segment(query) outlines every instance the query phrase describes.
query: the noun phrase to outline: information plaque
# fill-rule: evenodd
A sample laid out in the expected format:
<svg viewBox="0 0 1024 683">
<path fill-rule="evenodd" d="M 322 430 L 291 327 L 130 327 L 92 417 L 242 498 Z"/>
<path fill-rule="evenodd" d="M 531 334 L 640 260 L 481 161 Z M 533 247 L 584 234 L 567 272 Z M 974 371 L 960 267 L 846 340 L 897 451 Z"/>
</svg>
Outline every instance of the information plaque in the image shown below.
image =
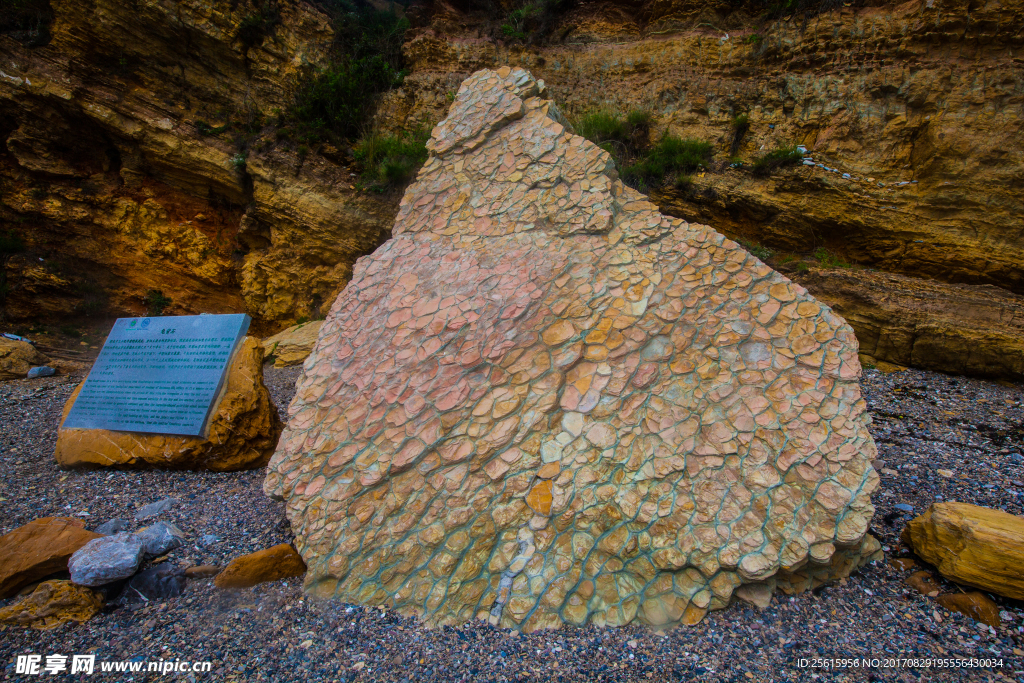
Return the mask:
<svg viewBox="0 0 1024 683">
<path fill-rule="evenodd" d="M 206 424 L 225 380 L 227 364 L 249 327 L 250 317 L 244 314 L 123 318 L 117 320 L 62 427 L 200 436 L 205 434 Z"/>
</svg>

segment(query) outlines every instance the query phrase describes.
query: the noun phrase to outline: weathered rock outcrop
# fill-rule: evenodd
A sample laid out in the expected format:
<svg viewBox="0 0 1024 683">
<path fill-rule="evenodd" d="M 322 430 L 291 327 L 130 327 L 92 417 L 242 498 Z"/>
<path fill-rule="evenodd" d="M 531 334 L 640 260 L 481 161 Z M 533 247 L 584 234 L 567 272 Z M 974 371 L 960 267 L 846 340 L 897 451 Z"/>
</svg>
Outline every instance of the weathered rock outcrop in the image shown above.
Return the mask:
<svg viewBox="0 0 1024 683">
<path fill-rule="evenodd" d="M 173 469 L 207 469 L 215 471 L 228 471 L 261 467 L 267 463 L 282 429 L 281 421 L 263 380 L 262 368 L 263 352 L 258 340 L 248 336 L 240 345 L 228 367 L 225 390 L 210 420 L 206 438 L 124 432 L 96 429 L 59 429 L 55 453 L 58 464 L 63 467 L 104 466 L 145 466 Z M 66 417 L 78 395 L 80 386 L 66 402 L 62 419 Z"/>
<path fill-rule="evenodd" d="M 857 269 L 829 269 L 811 268 L 805 273 L 798 273 L 793 277 L 845 319 L 856 332 L 862 356 L 904 365 L 950 373 L 1024 381 L 1024 298 L 992 285 L 951 284 L 894 274 Z"/>
<path fill-rule="evenodd" d="M 912 520 L 903 531 L 903 540 L 920 557 L 936 567 L 943 576 L 952 581 L 981 588 L 996 594 L 1019 600 L 1024 598 L 1024 572 L 1020 571 L 1024 563 L 1024 518 L 1001 511 L 959 502 L 933 503 L 924 514 Z"/>
<path fill-rule="evenodd" d="M 385 237 L 395 211 L 389 203 L 354 191 L 350 169 L 319 156 L 307 159 L 274 142 L 272 117 L 289 107 L 301 78 L 325 63 L 333 34 L 328 17 L 312 4 L 296 0 L 274 2 L 277 21 L 259 39 L 243 38 L 242 23 L 260 15 L 265 6 L 255 2 L 156 1 L 140 7 L 111 0 L 55 2 L 51 41 L 31 49 L 4 35 L 0 40 L 0 176 L 0 218 L 13 223 L 28 242 L 31 254 L 14 259 L 9 311 L 14 318 L 34 319 L 47 314 L 87 313 L 105 308 L 143 314 L 148 291 L 158 290 L 171 300 L 167 313 L 250 312 L 257 331 L 279 327 L 303 315 L 314 317 L 348 280 L 354 258 L 373 249 Z"/>
<path fill-rule="evenodd" d="M 83 521 L 72 518 L 46 517 L 37 519 L 0 537 L 0 598 L 5 598 L 15 594 L 20 588 L 45 578 L 51 574 L 67 570 L 68 561 L 73 553 L 93 539 L 100 538 L 101 535 L 85 530 Z"/>
<path fill-rule="evenodd" d="M 908 350 L 901 318 L 923 318 L 897 296 L 874 313 L 848 318 L 861 341 L 889 337 L 894 343 L 873 350 L 879 360 L 921 363 L 924 368 L 1020 379 L 1001 357 L 1020 358 L 1021 321 L 1004 319 L 990 332 L 974 334 L 974 319 L 956 319 L 979 298 L 968 290 L 941 284 L 991 285 L 1005 290 L 1006 309 L 1024 307 L 1024 247 L 1019 228 L 1024 202 L 1020 187 L 1024 127 L 1016 113 L 1024 99 L 1024 76 L 1018 62 L 1024 38 L 1019 18 L 1024 7 L 1020 0 L 974 5 L 945 0 L 853 4 L 812 16 L 798 12 L 778 20 L 760 18 L 765 6 L 680 0 L 583 3 L 551 27 L 552 42 L 542 47 L 503 46 L 480 38 L 482 17 L 462 14 L 441 2 L 410 37 L 405 50 L 411 72 L 400 90 L 390 94 L 380 116 L 392 124 L 439 118 L 459 80 L 478 69 L 506 64 L 528 68 L 546 83 L 569 116 L 600 108 L 621 115 L 636 107 L 654 114 L 655 138 L 663 132 L 714 142 L 717 156 L 710 173 L 696 175 L 688 191 L 665 190 L 651 195 L 663 213 L 710 225 L 734 238 L 742 237 L 777 250 L 807 255 L 821 246 L 839 254 L 848 262 L 911 277 L 902 288 L 922 288 L 938 320 L 927 319 L 922 337 L 953 346 L 949 351 Z M 817 165 L 785 169 L 766 179 L 749 172 L 750 163 L 764 152 L 794 144 L 805 144 Z M 819 299 L 886 298 L 884 279 L 842 277 L 852 290 L 820 289 L 821 278 L 806 284 Z M 732 168 L 733 118 L 746 113 L 750 128 L 735 152 L 744 166 Z M 959 352 L 965 342 L 972 345 L 971 361 L 965 365 Z"/>
<path fill-rule="evenodd" d="M 0 380 L 24 378 L 32 367 L 48 364 L 49 359 L 37 350 L 32 344 L 22 341 L 13 340 L 0 337 Z"/>
<path fill-rule="evenodd" d="M 381 105 L 377 122 L 387 129 L 412 129 L 439 120 L 461 80 L 480 67 L 526 66 L 545 79 L 566 111 L 649 109 L 656 130 L 714 142 L 717 160 L 687 191 L 662 191 L 651 197 L 661 211 L 784 251 L 805 254 L 824 246 L 852 263 L 918 279 L 943 320 L 928 319 L 923 336 L 953 349 L 907 348 L 902 297 L 849 319 L 858 336 L 894 340 L 872 351 L 880 360 L 1015 379 L 1020 336 L 1006 320 L 993 332 L 974 336 L 971 322 L 956 319 L 976 298 L 953 284 L 992 285 L 1006 290 L 1009 309 L 1024 306 L 1024 245 L 1019 234 L 1022 127 L 1017 113 L 1024 86 L 1019 65 L 1021 0 L 972 6 L 947 0 L 868 4 L 765 20 L 762 5 L 666 0 L 631 2 L 581 3 L 556 21 L 544 46 L 522 47 L 480 38 L 483 18 L 461 14 L 449 3 L 425 3 L 404 50 L 410 75 Z M 33 256 L 15 257 L 9 310 L 18 319 L 104 309 L 142 313 L 149 290 L 163 291 L 171 313 L 248 311 L 259 334 L 274 332 L 304 316 L 315 319 L 350 277 L 353 260 L 384 241 L 397 208 L 392 201 L 354 190 L 355 172 L 331 144 L 307 150 L 276 139 L 275 110 L 286 110 L 302 77 L 326 63 L 333 29 L 312 2 L 277 1 L 278 20 L 261 37 L 242 32 L 244 22 L 261 16 L 262 3 L 153 2 L 141 7 L 105 0 L 56 2 L 50 44 L 29 48 L 0 35 L 0 190 L 0 214 L 28 238 Z M 798 142 L 807 146 L 817 162 L 762 178 L 746 170 L 759 154 Z M 848 291 L 807 286 L 821 300 L 881 299 L 879 279 L 847 276 Z M 733 117 L 747 113 L 751 127 L 735 151 L 745 166 L 732 167 Z M 973 359 L 965 366 L 958 351 L 968 339 Z"/>
<path fill-rule="evenodd" d="M 89 620 L 101 610 L 104 602 L 101 594 L 89 588 L 76 585 L 68 581 L 53 580 L 41 583 L 32 593 L 15 603 L 0 609 L 0 623 L 44 630 L 55 628 L 71 621 L 82 622 Z"/>
<path fill-rule="evenodd" d="M 296 325 L 285 330 L 262 341 L 265 357 L 273 357 L 275 367 L 283 367 L 300 364 L 308 357 L 317 340 L 323 321 L 313 321 Z"/>
<path fill-rule="evenodd" d="M 857 343 L 851 329 L 825 306 L 712 229 L 663 216 L 645 198 L 622 184 L 607 153 L 571 132 L 540 84 L 524 70 L 480 71 L 465 82 L 428 145 L 432 155 L 403 199 L 392 240 L 357 264 L 353 280 L 334 304 L 297 388 L 286 431 L 268 469 L 265 491 L 285 500 L 312 593 L 416 612 L 435 625 L 479 618 L 526 630 L 570 624 L 695 623 L 710 609 L 723 608 L 742 583 L 800 591 L 831 572 L 847 573 L 879 549 L 865 533 L 873 511 L 869 496 L 879 481 L 869 462 L 875 453 L 860 392 Z"/>
</svg>

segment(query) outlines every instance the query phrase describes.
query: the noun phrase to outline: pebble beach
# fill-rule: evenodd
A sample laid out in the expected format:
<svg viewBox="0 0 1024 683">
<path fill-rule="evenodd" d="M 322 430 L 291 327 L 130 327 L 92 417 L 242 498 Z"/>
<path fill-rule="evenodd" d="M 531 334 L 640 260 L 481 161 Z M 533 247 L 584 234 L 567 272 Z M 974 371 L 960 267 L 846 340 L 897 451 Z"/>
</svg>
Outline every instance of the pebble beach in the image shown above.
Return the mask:
<svg viewBox="0 0 1024 683">
<path fill-rule="evenodd" d="M 0 680 L 31 680 L 15 673 L 15 658 L 25 654 L 95 654 L 97 661 L 210 661 L 209 673 L 93 673 L 100 680 L 284 681 L 859 681 L 1024 681 L 1024 605 L 992 595 L 1001 610 L 997 629 L 945 609 L 907 584 L 906 577 L 916 570 L 898 538 L 905 523 L 937 500 L 962 501 L 1022 514 L 1024 491 L 1024 387 L 914 370 L 888 372 L 866 368 L 862 384 L 873 422 L 870 428 L 878 448 L 881 481 L 871 531 L 886 549 L 886 558 L 837 583 L 795 597 L 776 595 L 764 610 L 738 602 L 695 625 L 658 634 L 638 625 L 615 629 L 585 627 L 522 634 L 477 623 L 455 628 L 428 629 L 414 618 L 379 609 L 305 598 L 299 580 L 277 581 L 242 590 L 218 590 L 210 579 L 191 580 L 181 597 L 124 604 L 113 598 L 95 619 L 46 631 L 0 627 Z M 137 470 L 59 470 L 53 459 L 57 425 L 65 402 L 83 376 L 0 382 L 0 457 L 7 474 L 0 482 L 0 534 L 43 516 L 79 516 L 90 530 L 114 517 L 126 520 L 129 532 L 146 525 L 133 519 L 138 507 L 170 497 L 178 501 L 160 517 L 184 531 L 188 542 L 161 560 L 186 566 L 223 565 L 239 555 L 292 540 L 282 505 L 262 494 L 264 470 L 226 473 Z M 300 368 L 265 368 L 265 381 L 284 419 Z M 816 660 L 856 660 L 834 670 L 811 666 Z M 994 660 L 999 666 L 964 668 L 964 662 Z M 910 666 L 906 660 L 931 660 L 931 666 Z M 938 579 L 943 591 L 960 590 Z"/>
</svg>

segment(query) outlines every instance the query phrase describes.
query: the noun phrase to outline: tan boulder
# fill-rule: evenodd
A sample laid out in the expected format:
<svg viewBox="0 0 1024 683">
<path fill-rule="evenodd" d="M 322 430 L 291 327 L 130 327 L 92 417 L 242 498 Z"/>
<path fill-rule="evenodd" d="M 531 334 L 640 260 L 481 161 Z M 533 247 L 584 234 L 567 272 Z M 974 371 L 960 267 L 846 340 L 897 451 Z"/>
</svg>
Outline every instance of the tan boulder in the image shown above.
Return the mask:
<svg viewBox="0 0 1024 683">
<path fill-rule="evenodd" d="M 263 350 L 256 338 L 247 337 L 236 352 L 229 366 L 226 387 L 210 421 L 206 438 L 125 432 L 96 429 L 59 429 L 55 457 L 61 467 L 98 466 L 150 466 L 171 469 L 206 469 L 216 471 L 231 471 L 265 466 L 277 442 L 283 426 L 263 380 L 262 370 Z M 66 417 L 78 395 L 79 387 L 67 401 L 62 419 Z"/>
<path fill-rule="evenodd" d="M 860 387 L 856 337 L 844 321 L 798 286 L 711 228 L 664 216 L 642 195 L 622 183 L 609 153 L 573 133 L 539 82 L 523 69 L 480 70 L 466 81 L 427 145 L 430 156 L 403 198 L 390 241 L 357 263 L 351 281 L 335 301 L 299 380 L 285 433 L 268 468 L 265 492 L 286 502 L 298 550 L 308 565 L 305 587 L 314 595 L 389 607 L 437 625 L 481 620 L 524 631 L 584 624 L 619 626 L 635 621 L 656 626 L 695 622 L 730 603 L 736 588 L 753 582 L 796 593 L 845 575 L 881 554 L 877 540 L 866 535 L 878 478 L 870 463 L 876 456 Z"/>
<path fill-rule="evenodd" d="M 0 598 L 8 597 L 17 593 L 19 589 L 54 573 L 66 570 L 70 556 L 87 543 L 101 535 L 83 529 L 84 523 L 78 519 L 58 517 L 44 517 L 32 521 L 0 537 Z"/>
<path fill-rule="evenodd" d="M 290 327 L 277 334 L 262 340 L 265 358 L 274 358 L 274 367 L 284 367 L 300 364 L 308 357 L 317 340 L 323 321 L 312 321 Z"/>
<path fill-rule="evenodd" d="M 55 580 L 41 583 L 33 592 L 19 601 L 0 610 L 0 623 L 46 630 L 54 628 L 70 621 L 81 622 L 87 621 L 97 614 L 103 606 L 104 602 L 101 594 L 87 587 L 75 585 L 69 581 Z"/>
<path fill-rule="evenodd" d="M 214 579 L 215 585 L 220 588 L 245 588 L 266 582 L 304 575 L 306 571 L 306 566 L 301 557 L 290 544 L 280 544 L 279 545 L 235 558 Z"/>
<path fill-rule="evenodd" d="M 937 568 L 944 577 L 951 581 L 972 586 L 1013 599 L 1024 600 L 1024 518 L 1001 511 L 959 502 L 933 503 L 925 513 L 911 520 L 903 532 L 902 539 L 920 557 Z"/>
<path fill-rule="evenodd" d="M 41 353 L 30 343 L 0 337 L 0 380 L 6 380 L 24 378 L 32 367 L 49 364 L 49 359 Z"/>
</svg>

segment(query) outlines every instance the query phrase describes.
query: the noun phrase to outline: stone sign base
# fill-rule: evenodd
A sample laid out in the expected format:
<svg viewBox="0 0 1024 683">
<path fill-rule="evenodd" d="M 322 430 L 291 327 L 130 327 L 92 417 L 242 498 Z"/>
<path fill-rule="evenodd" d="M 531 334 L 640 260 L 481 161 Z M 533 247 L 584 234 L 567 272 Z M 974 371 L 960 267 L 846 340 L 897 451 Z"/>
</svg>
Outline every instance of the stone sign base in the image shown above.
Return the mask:
<svg viewBox="0 0 1024 683">
<path fill-rule="evenodd" d="M 229 471 L 262 467 L 268 462 L 282 430 L 282 424 L 262 377 L 263 350 L 258 340 L 248 336 L 240 345 L 229 365 L 225 391 L 211 418 L 207 438 L 187 437 L 93 429 L 59 429 L 55 455 L 58 465 L 66 468 L 88 466 L 147 466 L 171 469 L 206 469 L 216 471 Z M 62 419 L 66 418 L 78 395 L 77 388 L 66 404 Z"/>
</svg>

